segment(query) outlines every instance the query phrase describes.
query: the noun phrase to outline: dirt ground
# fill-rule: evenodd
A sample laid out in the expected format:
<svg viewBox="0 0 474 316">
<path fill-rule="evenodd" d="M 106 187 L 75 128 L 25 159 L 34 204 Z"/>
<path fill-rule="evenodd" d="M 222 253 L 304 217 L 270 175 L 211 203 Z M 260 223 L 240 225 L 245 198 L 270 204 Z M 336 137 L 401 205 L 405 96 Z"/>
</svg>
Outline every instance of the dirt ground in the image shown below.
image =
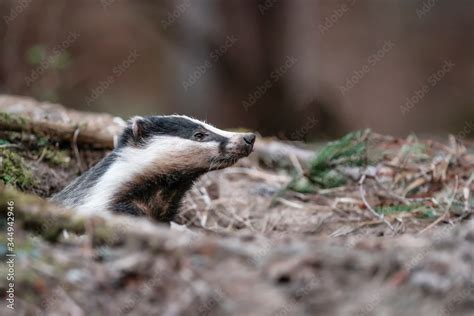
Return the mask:
<svg viewBox="0 0 474 316">
<path fill-rule="evenodd" d="M 168 226 L 152 223 L 148 219 L 120 216 L 80 218 L 72 211 L 49 204 L 44 198 L 59 190 L 110 151 L 113 135 L 92 133 L 92 138 L 81 138 L 78 128 L 86 134 L 93 124 L 81 125 L 64 109 L 44 104 L 37 107 L 50 114 L 28 112 L 25 100 L 0 99 L 2 111 L 0 138 L 2 231 L 7 232 L 8 201 L 14 201 L 15 311 L 6 308 L 9 285 L 5 276 L 0 281 L 2 296 L 2 314 L 27 315 L 346 315 L 472 315 L 474 308 L 474 230 L 473 209 L 474 147 L 471 141 L 445 137 L 444 141 L 420 140 L 413 136 L 400 140 L 365 130 L 329 144 L 318 144 L 315 150 L 258 138 L 254 154 L 232 167 L 204 175 L 186 197 L 176 222 Z M 10 251 L 7 234 L 1 233 L 2 253 L 5 258 Z M 51 114 L 61 113 L 64 121 L 45 124 Z M 2 260 L 2 275 L 8 275 L 8 265 Z M 18 123 L 14 116 L 27 113 L 25 120 Z M 90 122 L 81 113 L 75 113 L 81 120 Z M 117 119 L 105 117 L 111 126 Z"/>
</svg>

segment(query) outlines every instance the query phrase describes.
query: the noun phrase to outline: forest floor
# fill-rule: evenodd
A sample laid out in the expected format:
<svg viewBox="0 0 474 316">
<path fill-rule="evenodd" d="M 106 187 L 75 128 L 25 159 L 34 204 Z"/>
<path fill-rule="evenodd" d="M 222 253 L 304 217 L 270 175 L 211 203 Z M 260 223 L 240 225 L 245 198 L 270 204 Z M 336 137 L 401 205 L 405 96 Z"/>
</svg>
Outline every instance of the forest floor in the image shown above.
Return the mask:
<svg viewBox="0 0 474 316">
<path fill-rule="evenodd" d="M 471 315 L 474 308 L 474 196 L 474 146 L 472 141 L 447 136 L 445 141 L 421 140 L 414 135 L 401 139 L 377 134 L 368 130 L 355 132 L 335 141 L 310 148 L 259 137 L 253 154 L 232 167 L 204 175 L 186 197 L 178 217 L 171 227 L 154 223 L 147 219 L 117 215 L 82 217 L 74 212 L 49 203 L 45 200 L 110 152 L 124 122 L 110 116 L 71 111 L 56 105 L 38 103 L 31 99 L 0 96 L 0 202 L 2 206 L 1 232 L 2 272 L 2 314 L 29 315 L 393 315 Z M 6 306 L 11 303 L 8 259 L 14 253 L 14 311 Z M 14 217 L 14 240 L 9 239 L 9 218 Z"/>
</svg>

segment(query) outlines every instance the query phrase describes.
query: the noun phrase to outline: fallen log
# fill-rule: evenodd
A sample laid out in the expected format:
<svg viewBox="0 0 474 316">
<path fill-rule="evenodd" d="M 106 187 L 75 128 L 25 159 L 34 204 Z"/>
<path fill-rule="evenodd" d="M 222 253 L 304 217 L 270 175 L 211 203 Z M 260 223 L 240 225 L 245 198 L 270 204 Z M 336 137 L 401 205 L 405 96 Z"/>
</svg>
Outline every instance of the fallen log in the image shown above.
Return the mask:
<svg viewBox="0 0 474 316">
<path fill-rule="evenodd" d="M 12 206 L 15 222 L 28 230 L 33 231 L 44 239 L 51 241 L 57 241 L 63 231 L 66 230 L 70 233 L 74 233 L 80 235 L 85 233 L 92 235 L 94 243 L 114 245 L 125 241 L 125 235 L 128 240 L 133 240 L 137 242 L 146 242 L 159 240 L 163 241 L 171 237 L 171 233 L 175 239 L 177 237 L 167 227 L 153 223 L 144 218 L 136 218 L 128 216 L 110 215 L 112 216 L 88 215 L 83 215 L 79 214 L 74 210 L 61 207 L 46 200 L 33 195 L 23 193 L 12 188 L 0 184 L 0 201 L 2 218 L 6 218 L 9 211 L 7 206 Z"/>
<path fill-rule="evenodd" d="M 100 113 L 85 112 L 67 109 L 62 105 L 45 102 L 39 102 L 31 98 L 14 96 L 5 96 L 0 96 L 0 129 L 5 130 L 25 132 L 42 135 L 61 141 L 74 142 L 78 144 L 85 144 L 97 148 L 111 149 L 114 145 L 114 140 L 119 135 L 123 128 L 124 124 L 123 120 L 108 114 Z"/>
</svg>

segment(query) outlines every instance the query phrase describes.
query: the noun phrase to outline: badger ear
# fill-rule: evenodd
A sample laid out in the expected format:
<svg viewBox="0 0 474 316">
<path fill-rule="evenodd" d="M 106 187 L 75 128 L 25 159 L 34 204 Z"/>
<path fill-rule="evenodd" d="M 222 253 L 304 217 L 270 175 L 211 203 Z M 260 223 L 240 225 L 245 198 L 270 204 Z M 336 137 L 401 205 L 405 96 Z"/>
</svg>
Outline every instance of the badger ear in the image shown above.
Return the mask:
<svg viewBox="0 0 474 316">
<path fill-rule="evenodd" d="M 134 116 L 136 117 L 133 117 L 129 120 L 131 127 L 134 139 L 139 139 L 141 138 L 143 133 L 144 121 L 143 117 L 139 116 Z"/>
</svg>

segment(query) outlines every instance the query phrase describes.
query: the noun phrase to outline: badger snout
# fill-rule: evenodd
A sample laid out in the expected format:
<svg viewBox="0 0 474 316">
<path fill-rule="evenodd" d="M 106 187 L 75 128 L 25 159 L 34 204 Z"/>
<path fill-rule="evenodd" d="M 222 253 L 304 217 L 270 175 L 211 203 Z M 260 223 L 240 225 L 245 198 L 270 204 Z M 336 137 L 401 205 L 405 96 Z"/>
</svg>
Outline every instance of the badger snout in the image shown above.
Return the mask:
<svg viewBox="0 0 474 316">
<path fill-rule="evenodd" d="M 252 133 L 247 133 L 243 135 L 241 139 L 241 143 L 243 147 L 243 148 L 247 155 L 251 153 L 253 149 L 253 147 L 256 137 L 256 135 Z"/>
<path fill-rule="evenodd" d="M 256 135 L 252 133 L 232 133 L 227 142 L 226 143 L 225 147 L 220 146 L 220 150 L 219 155 L 210 159 L 210 166 L 209 170 L 213 170 L 222 169 L 232 165 L 237 162 L 240 158 L 246 157 L 252 152 L 254 144 L 256 139 Z"/>
<path fill-rule="evenodd" d="M 253 147 L 254 141 L 255 143 L 256 135 L 252 133 L 246 133 L 248 134 L 244 134 L 244 136 L 242 138 L 246 145 Z"/>
</svg>

